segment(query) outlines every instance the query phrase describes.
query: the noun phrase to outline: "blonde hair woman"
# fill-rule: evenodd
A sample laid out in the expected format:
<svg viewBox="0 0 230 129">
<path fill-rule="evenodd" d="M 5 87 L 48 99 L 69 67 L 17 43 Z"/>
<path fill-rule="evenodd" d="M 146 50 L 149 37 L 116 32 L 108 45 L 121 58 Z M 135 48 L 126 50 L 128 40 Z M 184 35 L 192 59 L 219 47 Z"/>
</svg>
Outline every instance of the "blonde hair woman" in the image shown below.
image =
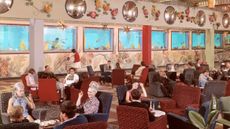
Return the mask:
<svg viewBox="0 0 230 129">
<path fill-rule="evenodd" d="M 97 113 L 99 108 L 99 101 L 96 96 L 95 96 L 98 90 L 99 84 L 97 82 L 93 81 L 89 84 L 88 94 L 88 98 L 89 97 L 83 105 L 81 102 L 81 100 L 83 96 L 83 92 L 81 91 L 79 94 L 79 95 L 78 99 L 76 103 L 77 109 L 81 109 L 85 110 L 83 111 L 86 115 L 87 114 Z"/>
<path fill-rule="evenodd" d="M 33 109 L 35 108 L 35 105 L 32 98 L 31 93 L 27 98 L 25 95 L 24 87 L 22 83 L 19 82 L 14 85 L 14 87 L 13 96 L 9 99 L 8 103 L 8 107 L 7 112 L 8 114 L 13 111 L 13 107 L 16 106 L 21 106 L 23 109 L 23 117 L 29 120 L 29 122 L 30 122 L 34 121 L 32 117 L 30 116 L 28 110 L 30 109 L 28 108 Z"/>
</svg>

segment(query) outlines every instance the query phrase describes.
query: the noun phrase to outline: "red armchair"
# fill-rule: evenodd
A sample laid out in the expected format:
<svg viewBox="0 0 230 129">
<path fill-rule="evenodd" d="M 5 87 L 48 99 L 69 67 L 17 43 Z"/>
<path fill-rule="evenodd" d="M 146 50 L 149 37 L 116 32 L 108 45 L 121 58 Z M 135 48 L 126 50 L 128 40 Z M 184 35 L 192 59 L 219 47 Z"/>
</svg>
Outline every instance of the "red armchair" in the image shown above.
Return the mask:
<svg viewBox="0 0 230 129">
<path fill-rule="evenodd" d="M 162 116 L 158 118 L 154 119 L 156 120 L 152 122 L 149 122 L 149 118 L 147 110 L 142 108 L 128 106 L 120 105 L 121 106 L 117 106 L 117 112 L 119 128 L 122 129 L 167 129 L 167 118 L 166 116 Z"/>
<path fill-rule="evenodd" d="M 139 82 L 143 83 L 144 84 L 145 84 L 148 76 L 149 70 L 149 68 L 147 67 L 143 69 L 141 76 L 139 80 Z"/>
<path fill-rule="evenodd" d="M 114 69 L 112 72 L 112 86 L 117 85 L 124 85 L 125 81 L 124 82 L 125 78 L 125 71 L 122 69 Z"/>
<path fill-rule="evenodd" d="M 229 80 L 226 87 L 225 92 L 225 96 L 230 96 L 230 80 Z"/>
<path fill-rule="evenodd" d="M 178 83 L 175 87 L 173 93 L 172 98 L 170 99 L 160 99 L 160 104 L 163 111 L 168 112 L 172 112 L 179 115 L 184 115 L 185 111 L 185 109 L 189 106 L 193 107 L 194 108 L 199 108 L 200 100 L 201 90 L 199 88 L 182 85 Z"/>
<path fill-rule="evenodd" d="M 56 80 L 54 79 L 39 79 L 38 81 L 39 87 L 38 91 L 39 99 L 41 102 L 59 102 L 60 98 L 60 94 L 58 93 L 61 93 L 57 90 L 56 85 Z"/>
<path fill-rule="evenodd" d="M 24 75 L 20 75 L 22 76 L 20 77 L 25 89 L 25 91 L 31 93 L 33 98 L 36 99 L 38 98 L 38 91 L 37 87 L 36 90 L 31 90 L 31 87 L 28 86 L 26 80 L 26 78 L 27 74 L 22 74 Z"/>
<path fill-rule="evenodd" d="M 68 126 L 63 129 L 107 129 L 108 126 L 107 122 L 91 122 L 89 123 L 88 123 L 77 125 Z"/>
</svg>

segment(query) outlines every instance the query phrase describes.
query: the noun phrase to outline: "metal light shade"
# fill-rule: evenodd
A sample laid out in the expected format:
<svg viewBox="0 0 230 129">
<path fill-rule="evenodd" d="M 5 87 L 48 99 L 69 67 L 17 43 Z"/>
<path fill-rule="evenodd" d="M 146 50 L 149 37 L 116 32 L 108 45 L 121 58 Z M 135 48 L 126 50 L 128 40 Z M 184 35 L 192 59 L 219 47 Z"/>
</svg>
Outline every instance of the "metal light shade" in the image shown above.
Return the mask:
<svg viewBox="0 0 230 129">
<path fill-rule="evenodd" d="M 200 26 L 201 27 L 205 25 L 206 19 L 206 17 L 204 11 L 200 10 L 200 12 L 199 10 L 196 16 L 196 21 L 199 27 Z"/>
<path fill-rule="evenodd" d="M 165 22 L 169 24 L 173 24 L 175 22 L 176 18 L 176 13 L 175 9 L 171 6 L 169 6 L 165 9 L 164 16 Z"/>
<path fill-rule="evenodd" d="M 222 23 L 224 28 L 228 28 L 230 23 L 230 18 L 228 14 L 224 14 L 222 19 Z"/>
<path fill-rule="evenodd" d="M 85 0 L 66 0 L 65 7 L 66 11 L 68 15 L 75 19 L 78 19 L 84 16 L 85 13 L 87 8 Z"/>
<path fill-rule="evenodd" d="M 5 12 L 9 11 L 13 4 L 13 0 L 0 0 L 0 14 L 7 13 Z"/>
<path fill-rule="evenodd" d="M 123 17 L 126 21 L 131 22 L 135 21 L 138 15 L 138 9 L 136 5 L 133 1 L 127 1 L 123 6 L 122 11 Z"/>
</svg>

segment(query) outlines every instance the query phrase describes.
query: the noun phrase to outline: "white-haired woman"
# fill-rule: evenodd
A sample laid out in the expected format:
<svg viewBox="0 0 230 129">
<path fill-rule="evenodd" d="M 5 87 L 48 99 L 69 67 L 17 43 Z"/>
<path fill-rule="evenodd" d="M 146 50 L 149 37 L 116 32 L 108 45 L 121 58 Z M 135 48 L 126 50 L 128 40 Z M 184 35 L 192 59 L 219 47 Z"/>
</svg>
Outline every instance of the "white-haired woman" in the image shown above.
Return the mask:
<svg viewBox="0 0 230 129">
<path fill-rule="evenodd" d="M 98 88 L 99 84 L 97 82 L 93 81 L 89 84 L 88 93 L 88 97 L 89 97 L 83 105 L 81 102 L 81 100 L 83 96 L 83 92 L 81 91 L 79 94 L 79 95 L 78 99 L 76 103 L 77 109 L 81 109 L 85 110 L 83 111 L 86 115 L 87 114 L 97 113 L 99 108 L 99 101 L 95 95 L 96 95 Z"/>
<path fill-rule="evenodd" d="M 27 98 L 25 95 L 24 87 L 22 83 L 19 82 L 14 85 L 14 87 L 13 96 L 9 99 L 8 103 L 8 107 L 7 112 L 8 114 L 12 111 L 14 106 L 21 106 L 23 109 L 23 116 L 24 118 L 29 120 L 29 122 L 30 122 L 34 121 L 32 117 L 31 117 L 29 113 L 29 109 L 34 109 L 35 107 L 35 105 L 32 98 L 31 93 Z"/>
<path fill-rule="evenodd" d="M 132 84 L 132 89 L 128 90 L 126 93 L 126 102 L 129 103 L 131 102 L 131 94 L 132 90 L 137 89 L 141 92 L 141 97 L 147 97 L 147 94 L 145 89 L 143 83 L 140 83 L 136 82 Z"/>
</svg>

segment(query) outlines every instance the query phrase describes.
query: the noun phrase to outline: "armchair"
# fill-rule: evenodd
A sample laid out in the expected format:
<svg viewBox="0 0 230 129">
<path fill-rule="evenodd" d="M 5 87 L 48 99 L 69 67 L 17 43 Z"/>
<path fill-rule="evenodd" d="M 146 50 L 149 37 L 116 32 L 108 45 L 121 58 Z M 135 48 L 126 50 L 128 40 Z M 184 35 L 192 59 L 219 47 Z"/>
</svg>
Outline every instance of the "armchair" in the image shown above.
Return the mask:
<svg viewBox="0 0 230 129">
<path fill-rule="evenodd" d="M 4 124 L 0 125 L 0 129 L 39 129 L 39 124 L 35 123 L 31 123 L 27 122 L 29 123 L 26 122 L 24 123 L 16 123 Z"/>
<path fill-rule="evenodd" d="M 22 76 L 21 74 L 21 80 L 24 86 L 26 92 L 27 92 L 31 93 L 33 98 L 36 99 L 38 99 L 38 89 L 36 88 L 35 90 L 31 90 L 31 87 L 28 86 L 26 80 L 26 78 L 27 74 L 23 74 Z"/>
<path fill-rule="evenodd" d="M 105 121 L 106 123 L 109 117 L 110 109 L 112 101 L 112 95 L 111 93 L 103 92 L 98 92 L 96 95 L 96 96 L 100 102 L 99 109 L 98 113 L 94 114 L 84 114 L 84 115 L 88 120 L 88 122 Z"/>
<path fill-rule="evenodd" d="M 107 122 L 90 122 L 92 123 L 87 123 L 78 125 L 68 126 L 63 129 L 107 129 L 108 125 Z"/>
<path fill-rule="evenodd" d="M 229 80 L 225 90 L 225 96 L 230 96 L 230 80 Z"/>
<path fill-rule="evenodd" d="M 125 71 L 122 69 L 113 69 L 112 72 L 112 86 L 117 85 L 124 85 L 125 83 Z"/>
<path fill-rule="evenodd" d="M 167 129 L 167 118 L 166 116 L 162 116 L 158 118 L 156 118 L 153 122 L 149 122 L 149 119 L 148 112 L 146 109 L 135 107 L 127 106 L 123 105 L 119 105 L 118 107 L 117 105 L 117 112 L 119 128 L 122 129 Z"/>
<path fill-rule="evenodd" d="M 126 102 L 125 98 L 126 100 L 126 92 L 128 91 L 128 87 L 125 85 L 119 85 L 121 86 L 117 86 L 116 89 L 117 96 L 118 100 L 118 104 L 121 105 L 125 104 Z"/>
<path fill-rule="evenodd" d="M 159 99 L 162 110 L 168 113 L 168 112 L 172 112 L 176 114 L 183 115 L 185 114 L 185 109 L 189 106 L 196 108 L 199 108 L 200 101 L 200 97 L 201 91 L 199 88 L 182 85 L 179 83 L 177 83 L 173 91 L 172 98 L 170 99 Z"/>
<path fill-rule="evenodd" d="M 9 99 L 12 97 L 12 93 L 10 92 L 4 92 L 6 93 L 1 93 L 0 100 L 0 104 L 1 114 L 2 122 L 3 124 L 7 124 L 11 122 L 10 121 L 9 117 L 7 113 L 8 103 Z M 48 109 L 38 108 L 32 111 L 32 116 L 36 119 L 42 119 L 44 120 L 46 116 L 47 110 Z"/>
<path fill-rule="evenodd" d="M 161 89 L 161 83 L 159 82 L 159 78 L 160 76 L 158 72 L 152 71 L 151 72 L 150 71 L 148 75 L 149 83 L 149 87 L 146 87 L 146 89 L 148 96 L 153 97 L 151 96 L 158 97 L 164 97 L 164 95 Z"/>
<path fill-rule="evenodd" d="M 168 121 L 169 129 L 198 129 L 198 128 L 191 124 L 189 119 L 187 115 L 185 116 L 181 116 L 177 114 L 173 113 L 168 113 L 167 116 Z M 199 110 L 196 111 L 198 112 L 203 116 L 205 121 L 209 120 L 208 119 L 208 115 L 210 111 L 209 106 L 210 108 L 210 102 L 208 101 L 204 103 L 203 103 Z M 210 129 L 215 129 L 216 122 L 213 122 Z M 195 110 L 197 109 L 188 109 L 187 113 L 190 110 Z"/>
<path fill-rule="evenodd" d="M 220 100 L 221 106 L 221 110 L 223 118 L 230 121 L 230 96 L 226 96 L 228 97 L 221 97 Z M 228 127 L 224 125 L 224 129 L 226 129 L 230 128 L 230 127 Z"/>
</svg>

